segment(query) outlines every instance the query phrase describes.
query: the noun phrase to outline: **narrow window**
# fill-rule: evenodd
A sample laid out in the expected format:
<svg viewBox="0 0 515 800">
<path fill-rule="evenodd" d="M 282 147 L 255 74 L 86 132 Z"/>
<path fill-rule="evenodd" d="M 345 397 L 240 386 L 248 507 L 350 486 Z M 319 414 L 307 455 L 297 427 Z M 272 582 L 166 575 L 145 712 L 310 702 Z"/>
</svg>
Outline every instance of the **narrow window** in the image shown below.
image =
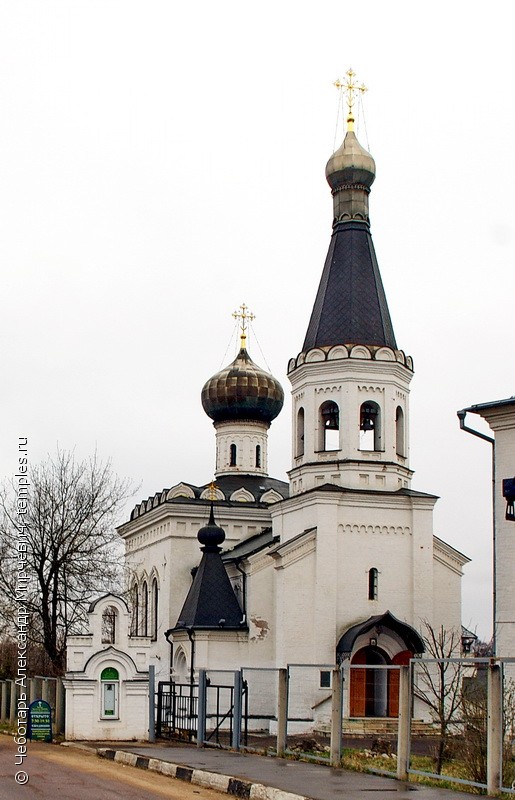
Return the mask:
<svg viewBox="0 0 515 800">
<path fill-rule="evenodd" d="M 378 570 L 375 568 L 371 568 L 368 573 L 368 600 L 378 600 Z"/>
<path fill-rule="evenodd" d="M 360 449 L 364 451 L 382 451 L 380 408 L 377 403 L 371 401 L 367 401 L 361 405 L 360 412 Z"/>
<path fill-rule="evenodd" d="M 296 440 L 296 456 L 298 457 L 304 455 L 304 431 L 305 415 L 304 408 L 302 407 L 298 409 L 297 417 Z"/>
<path fill-rule="evenodd" d="M 406 453 L 405 446 L 405 430 L 404 413 L 402 408 L 399 405 L 396 410 L 396 451 L 399 456 L 405 457 Z"/>
<path fill-rule="evenodd" d="M 261 468 L 261 446 L 257 444 L 256 449 L 256 453 L 255 464 L 256 468 Z"/>
<path fill-rule="evenodd" d="M 324 688 L 328 689 L 331 688 L 331 672 L 328 670 L 320 670 L 320 688 Z"/>
<path fill-rule="evenodd" d="M 158 587 L 157 580 L 158 579 L 154 578 L 152 584 L 152 639 L 157 641 L 158 623 Z"/>
<path fill-rule="evenodd" d="M 132 607 L 131 635 L 135 636 L 139 636 L 139 596 L 138 587 L 137 583 L 134 583 L 131 591 Z"/>
<path fill-rule="evenodd" d="M 339 430 L 340 426 L 339 419 L 339 407 L 334 401 L 326 401 L 320 406 L 319 415 L 319 450 L 322 451 L 340 450 L 339 437 Z"/>
<path fill-rule="evenodd" d="M 112 606 L 108 606 L 102 614 L 101 639 L 102 644 L 114 644 L 116 640 L 116 622 L 117 612 L 116 608 Z"/>
<path fill-rule="evenodd" d="M 144 636 L 148 636 L 148 586 L 145 580 L 142 587 L 142 601 L 141 618 L 142 624 L 140 633 Z"/>
<path fill-rule="evenodd" d="M 237 449 L 235 444 L 234 443 L 230 445 L 230 466 L 236 466 L 237 454 Z"/>
</svg>

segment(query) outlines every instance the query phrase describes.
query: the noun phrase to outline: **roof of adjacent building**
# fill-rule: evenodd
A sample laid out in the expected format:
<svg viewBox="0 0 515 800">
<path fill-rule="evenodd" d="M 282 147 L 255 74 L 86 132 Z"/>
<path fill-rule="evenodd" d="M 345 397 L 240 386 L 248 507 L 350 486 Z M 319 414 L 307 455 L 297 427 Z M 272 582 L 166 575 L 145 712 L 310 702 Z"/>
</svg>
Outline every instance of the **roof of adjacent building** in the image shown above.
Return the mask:
<svg viewBox="0 0 515 800">
<path fill-rule="evenodd" d="M 497 401 L 492 401 L 480 404 L 476 404 L 462 410 L 472 413 L 476 413 L 481 414 L 482 411 L 496 408 L 500 407 L 509 406 L 515 405 L 515 396 Z"/>
</svg>

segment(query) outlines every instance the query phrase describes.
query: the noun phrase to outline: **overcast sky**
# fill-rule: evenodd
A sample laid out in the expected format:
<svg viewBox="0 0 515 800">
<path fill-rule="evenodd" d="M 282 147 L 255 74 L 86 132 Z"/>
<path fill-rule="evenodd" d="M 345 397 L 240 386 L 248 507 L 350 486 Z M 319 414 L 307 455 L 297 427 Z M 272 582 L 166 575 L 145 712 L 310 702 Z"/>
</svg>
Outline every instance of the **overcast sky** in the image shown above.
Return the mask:
<svg viewBox="0 0 515 800">
<path fill-rule="evenodd" d="M 334 146 L 339 96 L 332 83 L 351 66 L 369 90 L 364 99 L 366 132 L 362 124 L 357 134 L 376 159 L 377 175 L 370 201 L 372 232 L 399 347 L 415 359 L 411 404 L 411 467 L 416 470 L 412 487 L 439 495 L 434 532 L 473 559 L 464 577 L 464 624 L 490 636 L 491 558 L 490 445 L 459 431 L 456 409 L 515 394 L 513 366 L 514 163 L 513 36 L 508 3 L 318 2 L 137 2 L 110 0 L 4 0 L 0 5 L 0 177 L 1 359 L 0 476 L 15 472 L 17 436 L 29 436 L 30 457 L 35 463 L 59 445 L 86 457 L 95 450 L 140 487 L 133 502 L 183 480 L 201 485 L 211 479 L 214 467 L 214 431 L 199 402 L 204 381 L 232 358 L 233 311 L 245 301 L 256 315 L 254 328 L 271 370 L 282 383 L 289 400 L 270 432 L 270 474 L 284 479 L 290 460 L 290 411 L 286 361 L 300 351 L 329 242 L 333 202 L 323 173 Z M 254 337 L 248 345 L 255 362 L 265 365 Z"/>
</svg>

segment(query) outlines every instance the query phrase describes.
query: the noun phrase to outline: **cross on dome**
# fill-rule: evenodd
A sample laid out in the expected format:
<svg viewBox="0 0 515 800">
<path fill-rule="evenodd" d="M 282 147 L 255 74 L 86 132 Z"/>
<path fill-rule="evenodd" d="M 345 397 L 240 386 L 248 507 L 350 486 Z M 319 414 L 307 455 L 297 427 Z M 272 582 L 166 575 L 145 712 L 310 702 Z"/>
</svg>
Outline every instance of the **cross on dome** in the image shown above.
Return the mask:
<svg viewBox="0 0 515 800">
<path fill-rule="evenodd" d="M 255 319 L 255 315 L 251 312 L 249 310 L 245 303 L 242 303 L 239 310 L 233 312 L 232 316 L 240 322 L 240 326 L 241 330 L 240 335 L 241 348 L 245 349 L 246 345 L 247 331 L 247 320 L 251 321 Z"/>
<path fill-rule="evenodd" d="M 347 97 L 348 114 L 347 115 L 347 128 L 352 131 L 354 120 L 353 107 L 358 93 L 364 94 L 367 90 L 367 88 L 364 84 L 358 85 L 355 80 L 356 74 L 350 67 L 346 74 L 346 84 L 338 79 L 334 83 L 335 87 L 341 90 L 345 90 Z"/>
</svg>

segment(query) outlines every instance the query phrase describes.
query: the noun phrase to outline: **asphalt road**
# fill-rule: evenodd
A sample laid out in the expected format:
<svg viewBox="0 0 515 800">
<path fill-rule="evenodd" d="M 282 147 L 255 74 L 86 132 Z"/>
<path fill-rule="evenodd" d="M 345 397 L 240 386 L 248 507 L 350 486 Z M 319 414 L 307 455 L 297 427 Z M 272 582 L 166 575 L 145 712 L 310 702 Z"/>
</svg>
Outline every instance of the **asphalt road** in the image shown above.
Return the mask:
<svg viewBox="0 0 515 800">
<path fill-rule="evenodd" d="M 28 753 L 23 765 L 15 765 L 16 747 L 11 736 L 0 735 L 0 800 L 164 800 L 227 800 L 227 795 L 147 771 L 100 759 L 93 752 L 43 743 L 28 743 Z M 28 774 L 28 782 L 24 784 L 16 783 L 15 774 L 21 771 Z"/>
</svg>

